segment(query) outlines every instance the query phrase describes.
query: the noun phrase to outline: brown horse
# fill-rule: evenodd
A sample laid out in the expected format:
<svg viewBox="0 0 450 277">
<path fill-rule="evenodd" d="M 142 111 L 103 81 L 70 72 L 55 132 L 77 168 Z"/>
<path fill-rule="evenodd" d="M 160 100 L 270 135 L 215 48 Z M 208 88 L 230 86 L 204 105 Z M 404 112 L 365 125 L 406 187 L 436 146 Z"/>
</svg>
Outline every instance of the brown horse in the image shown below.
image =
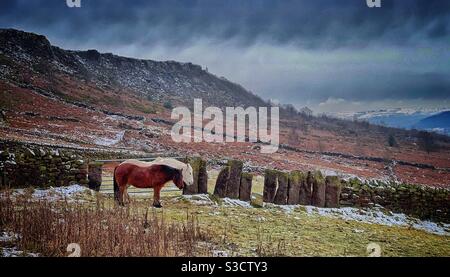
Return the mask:
<svg viewBox="0 0 450 277">
<path fill-rule="evenodd" d="M 130 162 L 125 162 L 114 169 L 114 193 L 115 199 L 120 205 L 124 206 L 124 194 L 127 194 L 127 188 L 131 185 L 138 188 L 154 188 L 154 198 L 153 207 L 162 208 L 160 201 L 160 191 L 168 182 L 172 181 L 180 190 L 184 188 L 185 183 L 183 181 L 182 171 L 166 165 L 155 165 L 143 166 L 142 164 Z"/>
</svg>

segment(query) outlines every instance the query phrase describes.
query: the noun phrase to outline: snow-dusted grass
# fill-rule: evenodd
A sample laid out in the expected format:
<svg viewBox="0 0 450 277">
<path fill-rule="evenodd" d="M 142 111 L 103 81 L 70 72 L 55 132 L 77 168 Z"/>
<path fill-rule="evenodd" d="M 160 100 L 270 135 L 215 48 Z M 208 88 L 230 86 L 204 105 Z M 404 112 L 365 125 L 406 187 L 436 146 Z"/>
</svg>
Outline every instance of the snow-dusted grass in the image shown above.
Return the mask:
<svg viewBox="0 0 450 277">
<path fill-rule="evenodd" d="M 380 207 L 376 207 L 371 209 L 362 209 L 346 207 L 337 209 L 323 208 L 319 208 L 310 206 L 290 205 L 277 205 L 264 203 L 263 208 L 269 210 L 280 210 L 285 213 L 295 217 L 296 213 L 304 211 L 310 216 L 315 216 L 332 217 L 344 220 L 350 220 L 364 223 L 381 225 L 393 227 L 393 226 L 410 228 L 423 231 L 433 234 L 446 236 L 450 236 L 450 224 L 438 223 L 417 219 L 401 213 L 393 213 Z M 180 197 L 196 205 L 211 205 L 227 207 L 237 207 L 247 209 L 255 209 L 251 203 L 229 198 L 225 198 L 220 201 L 215 201 L 208 195 L 193 195 L 189 196 L 182 196 Z"/>
<path fill-rule="evenodd" d="M 179 198 L 184 200 L 196 205 L 217 206 L 221 205 L 227 207 L 235 207 L 248 208 L 252 208 L 252 205 L 248 202 L 243 201 L 235 199 L 226 198 L 218 200 L 215 200 L 214 198 L 207 194 L 199 194 L 195 195 L 184 195 Z"/>
<path fill-rule="evenodd" d="M 424 231 L 430 233 L 440 235 L 450 236 L 450 224 L 438 223 L 420 220 L 401 213 L 394 213 L 387 211 L 380 207 L 369 209 L 360 209 L 348 207 L 337 209 L 318 208 L 316 207 L 307 206 L 304 207 L 309 215 L 316 215 L 339 218 L 345 220 L 350 220 L 373 224 L 389 226 L 395 226 L 406 227 Z"/>
<path fill-rule="evenodd" d="M 212 200 L 209 195 L 197 194 L 199 195 L 184 195 L 179 197 L 180 200 L 188 201 L 189 202 L 196 205 L 206 206 L 217 205 L 217 203 Z"/>
<path fill-rule="evenodd" d="M 226 206 L 238 207 L 245 208 L 252 208 L 251 204 L 248 202 L 243 201 L 234 199 L 226 198 L 224 198 L 223 201 L 223 205 Z"/>
</svg>

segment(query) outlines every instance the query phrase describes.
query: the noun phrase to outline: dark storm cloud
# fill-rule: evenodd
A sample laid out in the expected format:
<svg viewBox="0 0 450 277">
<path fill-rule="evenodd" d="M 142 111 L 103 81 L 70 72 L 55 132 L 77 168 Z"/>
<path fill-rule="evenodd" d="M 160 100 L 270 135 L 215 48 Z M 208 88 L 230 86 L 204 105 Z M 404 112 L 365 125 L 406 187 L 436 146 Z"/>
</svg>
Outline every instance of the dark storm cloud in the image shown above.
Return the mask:
<svg viewBox="0 0 450 277">
<path fill-rule="evenodd" d="M 2 0 L 0 6 L 0 25 L 31 28 L 57 34 L 73 39 L 92 39 L 92 35 L 116 43 L 128 43 L 133 40 L 145 44 L 151 44 L 160 41 L 170 44 L 188 43 L 193 40 L 203 37 L 219 40 L 236 39 L 245 45 L 251 44 L 258 40 L 267 40 L 273 43 L 294 43 L 303 47 L 340 47 L 361 46 L 379 42 L 397 44 L 405 44 L 418 37 L 433 40 L 438 40 L 449 36 L 450 28 L 449 22 L 450 1 L 434 0 L 384 0 L 381 9 L 368 9 L 365 0 L 257 0 L 235 1 L 213 0 L 130 0 L 126 1 L 108 0 L 82 0 L 82 9 L 68 9 L 64 0 Z"/>
<path fill-rule="evenodd" d="M 319 89 L 314 92 L 314 97 L 320 101 L 324 101 L 331 97 L 336 97 L 352 101 L 365 101 L 369 102 L 381 99 L 399 100 L 404 99 L 418 99 L 422 98 L 431 99 L 444 99 L 450 97 L 450 75 L 438 73 L 402 73 L 393 74 L 384 74 L 382 73 L 374 75 L 369 74 L 365 79 L 360 76 L 352 76 L 349 78 L 342 77 L 337 81 L 330 83 L 325 83 Z M 294 97 L 299 92 L 293 92 L 291 96 Z"/>
<path fill-rule="evenodd" d="M 283 102 L 303 103 L 305 99 L 318 103 L 331 99 L 343 99 L 347 101 L 373 101 L 391 99 L 450 99 L 450 65 L 447 61 L 450 57 L 450 0 L 382 0 L 382 9 L 368 9 L 365 0 L 131 0 L 82 0 L 82 8 L 67 8 L 65 0 L 0 0 L 0 27 L 21 29 L 46 35 L 54 43 L 65 48 L 78 49 L 94 48 L 119 54 L 142 58 L 171 59 L 208 65 L 210 71 L 242 84 L 265 98 L 277 98 Z M 378 52 L 393 52 L 389 57 L 380 56 Z M 424 52 L 419 49 L 430 49 Z"/>
</svg>

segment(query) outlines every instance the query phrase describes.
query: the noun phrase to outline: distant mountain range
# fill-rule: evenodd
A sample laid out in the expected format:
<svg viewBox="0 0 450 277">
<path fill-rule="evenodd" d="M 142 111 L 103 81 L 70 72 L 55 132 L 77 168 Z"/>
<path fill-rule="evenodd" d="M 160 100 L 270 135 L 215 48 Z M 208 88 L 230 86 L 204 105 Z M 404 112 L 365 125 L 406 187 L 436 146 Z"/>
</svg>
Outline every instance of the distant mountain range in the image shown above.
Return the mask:
<svg viewBox="0 0 450 277">
<path fill-rule="evenodd" d="M 415 128 L 419 129 L 434 130 L 432 131 L 448 134 L 450 134 L 450 111 L 446 111 L 426 118 L 418 122 L 415 126 Z"/>
<path fill-rule="evenodd" d="M 351 120 L 366 121 L 373 124 L 396 128 L 425 130 L 450 135 L 450 111 L 446 110 L 430 109 L 421 109 L 417 110 L 409 109 L 403 109 L 399 108 L 397 109 L 391 109 L 350 113 L 341 113 L 331 114 L 331 116 Z"/>
</svg>

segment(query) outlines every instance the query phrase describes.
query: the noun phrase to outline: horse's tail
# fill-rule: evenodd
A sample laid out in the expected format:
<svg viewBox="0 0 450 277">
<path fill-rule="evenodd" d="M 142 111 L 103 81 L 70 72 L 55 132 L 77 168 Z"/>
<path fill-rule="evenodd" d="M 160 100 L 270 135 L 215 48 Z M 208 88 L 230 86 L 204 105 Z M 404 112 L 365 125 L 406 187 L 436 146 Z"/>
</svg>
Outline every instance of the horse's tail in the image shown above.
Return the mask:
<svg viewBox="0 0 450 277">
<path fill-rule="evenodd" d="M 114 196 L 114 197 L 116 201 L 119 201 L 119 196 L 120 192 L 119 190 L 119 186 L 116 179 L 116 171 L 118 167 L 115 167 L 113 177 Z"/>
</svg>

